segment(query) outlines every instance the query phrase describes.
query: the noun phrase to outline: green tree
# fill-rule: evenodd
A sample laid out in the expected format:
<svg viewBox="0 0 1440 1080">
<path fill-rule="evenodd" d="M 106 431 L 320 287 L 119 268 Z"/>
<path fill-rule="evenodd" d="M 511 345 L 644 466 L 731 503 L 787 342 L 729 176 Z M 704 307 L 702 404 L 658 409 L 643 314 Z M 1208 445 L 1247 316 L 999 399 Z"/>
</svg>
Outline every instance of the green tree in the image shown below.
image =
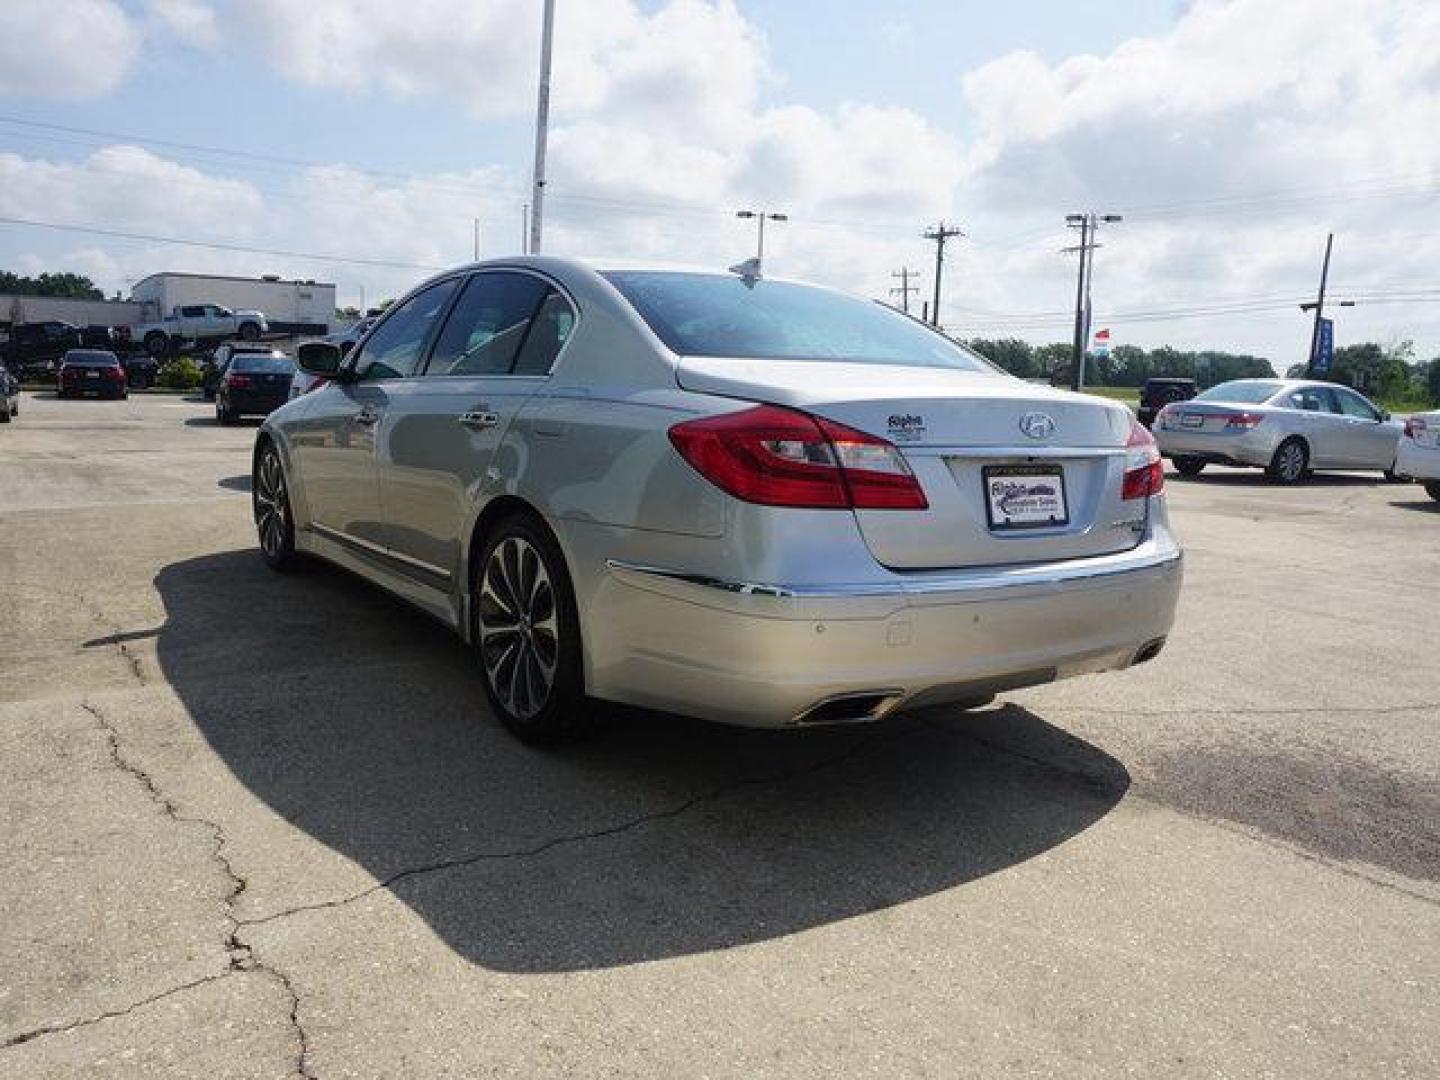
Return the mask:
<svg viewBox="0 0 1440 1080">
<path fill-rule="evenodd" d="M 1025 340 L 1013 338 L 1004 339 L 973 339 L 965 343 L 970 348 L 1006 371 L 1021 378 L 1032 378 L 1041 373 L 1035 361 L 1033 347 Z"/>
<path fill-rule="evenodd" d="M 0 270 L 0 293 L 24 295 L 102 300 L 103 294 L 88 277 L 70 273 L 43 273 L 36 277 L 23 276 Z"/>
</svg>

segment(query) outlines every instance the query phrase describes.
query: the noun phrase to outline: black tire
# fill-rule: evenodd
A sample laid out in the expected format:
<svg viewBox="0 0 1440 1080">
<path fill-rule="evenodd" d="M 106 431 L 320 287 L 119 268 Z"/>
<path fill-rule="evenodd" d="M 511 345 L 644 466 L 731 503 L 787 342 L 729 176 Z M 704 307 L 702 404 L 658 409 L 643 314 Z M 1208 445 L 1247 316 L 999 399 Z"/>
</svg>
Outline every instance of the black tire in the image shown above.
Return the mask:
<svg viewBox="0 0 1440 1080">
<path fill-rule="evenodd" d="M 530 514 L 514 514 L 499 521 L 484 538 L 471 577 L 472 640 L 481 664 L 481 677 L 490 706 L 502 723 L 521 740 L 535 744 L 552 744 L 577 738 L 591 727 L 593 716 L 584 694 L 581 638 L 574 592 L 562 553 L 548 530 Z"/>
<path fill-rule="evenodd" d="M 0 423 L 9 423 L 14 415 L 18 415 L 18 410 L 12 411 L 5 399 L 0 398 Z"/>
<path fill-rule="evenodd" d="M 222 426 L 232 426 L 236 421 L 237 417 L 232 411 L 226 408 L 217 399 L 215 412 L 217 423 Z"/>
<path fill-rule="evenodd" d="M 294 546 L 294 524 L 283 465 L 273 444 L 267 441 L 256 456 L 252 477 L 252 513 L 257 529 L 257 539 L 262 557 L 271 569 L 281 572 L 292 570 L 302 560 Z"/>
<path fill-rule="evenodd" d="M 1412 482 L 1410 477 L 1400 475 L 1392 468 L 1384 471 L 1383 476 L 1386 483 L 1395 484 L 1407 484 Z"/>
<path fill-rule="evenodd" d="M 1192 478 L 1199 476 L 1204 469 L 1207 463 L 1203 458 L 1188 456 L 1180 456 L 1172 459 L 1177 472 L 1183 477 Z"/>
<path fill-rule="evenodd" d="M 1429 496 L 1436 502 L 1440 502 L 1440 480 L 1430 480 L 1424 482 L 1424 489 Z"/>
<path fill-rule="evenodd" d="M 1307 446 L 1303 439 L 1291 437 L 1286 439 L 1278 446 L 1266 471 L 1270 479 L 1277 484 L 1292 485 L 1300 482 L 1307 474 L 1309 459 Z"/>
<path fill-rule="evenodd" d="M 170 340 L 167 335 L 159 332 L 152 332 L 145 337 L 144 344 L 147 353 L 158 360 L 164 358 L 170 350 Z"/>
<path fill-rule="evenodd" d="M 258 324 L 254 322 L 246 322 L 241 324 L 238 330 L 239 336 L 243 341 L 252 342 L 258 340 L 260 336 L 260 328 Z"/>
</svg>

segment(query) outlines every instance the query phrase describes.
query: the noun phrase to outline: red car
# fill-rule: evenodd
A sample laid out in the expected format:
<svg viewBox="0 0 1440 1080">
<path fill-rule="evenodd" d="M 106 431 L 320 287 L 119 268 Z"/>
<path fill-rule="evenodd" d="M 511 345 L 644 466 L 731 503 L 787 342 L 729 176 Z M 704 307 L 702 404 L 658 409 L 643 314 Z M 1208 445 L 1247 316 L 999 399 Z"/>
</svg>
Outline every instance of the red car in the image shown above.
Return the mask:
<svg viewBox="0 0 1440 1080">
<path fill-rule="evenodd" d="M 128 397 L 128 383 L 126 371 L 115 353 L 103 350 L 83 349 L 71 349 L 65 353 L 57 381 L 57 393 L 59 398 L 80 397 L 92 394 L 101 397 L 124 399 Z"/>
</svg>

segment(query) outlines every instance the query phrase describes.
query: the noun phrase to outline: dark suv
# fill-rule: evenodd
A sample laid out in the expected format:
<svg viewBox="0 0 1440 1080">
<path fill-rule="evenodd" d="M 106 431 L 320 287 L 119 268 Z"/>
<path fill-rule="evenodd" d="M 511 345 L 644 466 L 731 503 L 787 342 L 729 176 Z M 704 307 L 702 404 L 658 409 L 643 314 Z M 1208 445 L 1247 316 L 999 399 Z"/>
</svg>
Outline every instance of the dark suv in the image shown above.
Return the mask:
<svg viewBox="0 0 1440 1080">
<path fill-rule="evenodd" d="M 1160 409 L 1169 404 L 1194 398 L 1197 392 L 1197 385 L 1194 379 L 1186 378 L 1158 377 L 1147 379 L 1141 391 L 1137 413 L 1140 423 L 1147 428 L 1151 426 Z"/>
<path fill-rule="evenodd" d="M 0 360 L 20 379 L 53 378 L 65 353 L 71 349 L 83 347 L 82 332 L 71 324 L 56 320 L 42 322 L 17 324 L 11 327 L 8 341 L 0 345 Z"/>
</svg>

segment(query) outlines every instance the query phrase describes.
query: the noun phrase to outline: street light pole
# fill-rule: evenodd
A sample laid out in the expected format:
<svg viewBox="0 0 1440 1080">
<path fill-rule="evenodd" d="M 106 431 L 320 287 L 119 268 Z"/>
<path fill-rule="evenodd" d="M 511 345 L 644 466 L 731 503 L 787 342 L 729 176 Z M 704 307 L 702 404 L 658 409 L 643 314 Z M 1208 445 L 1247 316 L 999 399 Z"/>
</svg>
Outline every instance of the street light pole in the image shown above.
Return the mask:
<svg viewBox="0 0 1440 1080">
<path fill-rule="evenodd" d="M 1306 373 L 1309 377 L 1313 372 L 1319 342 L 1329 267 L 1333 243 L 1333 233 L 1328 233 L 1317 297 L 1314 307 L 1314 318 L 1312 328 L 1312 337 L 1306 365 Z"/>
<path fill-rule="evenodd" d="M 755 210 L 747 209 L 736 212 L 736 217 L 742 219 L 756 219 L 758 224 L 756 266 L 758 271 L 763 262 L 765 223 L 767 219 L 776 222 L 784 222 L 789 220 L 787 214 L 767 212 L 763 210 Z"/>
<path fill-rule="evenodd" d="M 542 244 L 543 208 L 549 106 L 554 10 L 554 0 L 544 0 L 540 74 L 537 105 L 533 184 L 529 230 L 529 252 L 540 253 Z"/>
</svg>

